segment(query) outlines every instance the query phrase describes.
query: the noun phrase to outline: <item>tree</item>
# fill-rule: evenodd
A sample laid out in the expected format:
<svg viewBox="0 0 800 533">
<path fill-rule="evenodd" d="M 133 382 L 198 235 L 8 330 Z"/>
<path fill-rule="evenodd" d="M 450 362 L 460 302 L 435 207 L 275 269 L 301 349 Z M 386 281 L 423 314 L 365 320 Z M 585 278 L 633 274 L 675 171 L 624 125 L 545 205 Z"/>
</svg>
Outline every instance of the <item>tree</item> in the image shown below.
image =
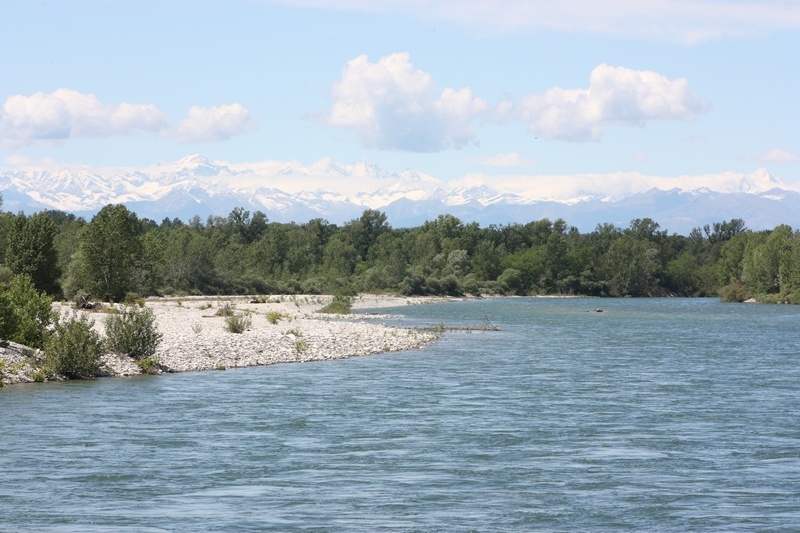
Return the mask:
<svg viewBox="0 0 800 533">
<path fill-rule="evenodd" d="M 5 341 L 9 340 L 35 348 L 41 348 L 44 343 L 47 330 L 55 317 L 51 307 L 52 299 L 42 292 L 37 291 L 29 277 L 24 275 L 15 277 L 6 291 L 0 291 L 0 340 Z"/>
<path fill-rule="evenodd" d="M 118 301 L 123 299 L 127 293 L 133 289 L 134 269 L 141 264 L 142 252 L 142 244 L 140 240 L 142 229 L 138 217 L 121 204 L 105 206 L 84 229 L 80 248 L 83 278 L 86 290 L 96 297 Z"/>
<path fill-rule="evenodd" d="M 16 275 L 28 275 L 37 289 L 52 295 L 60 293 L 59 279 L 61 272 L 56 249 L 54 243 L 57 230 L 55 223 L 46 213 L 39 213 L 29 218 L 22 214 L 17 215 L 8 241 L 5 260 L 8 267 Z"/>
<path fill-rule="evenodd" d="M 628 233 L 613 242 L 604 258 L 604 270 L 612 294 L 618 296 L 647 296 L 655 284 L 655 280 L 658 269 L 658 254 L 656 246 L 646 240 L 636 238 L 636 233 Z"/>
</svg>

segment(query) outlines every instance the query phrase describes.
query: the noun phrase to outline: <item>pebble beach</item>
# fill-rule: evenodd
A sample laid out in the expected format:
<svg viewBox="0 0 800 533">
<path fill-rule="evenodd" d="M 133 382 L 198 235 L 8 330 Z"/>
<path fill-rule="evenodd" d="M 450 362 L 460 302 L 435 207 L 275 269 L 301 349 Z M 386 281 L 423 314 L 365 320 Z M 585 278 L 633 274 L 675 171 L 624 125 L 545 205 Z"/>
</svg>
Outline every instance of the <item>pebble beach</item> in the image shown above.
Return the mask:
<svg viewBox="0 0 800 533">
<path fill-rule="evenodd" d="M 179 372 L 213 370 L 271 364 L 328 360 L 415 349 L 435 340 L 437 336 L 431 332 L 387 326 L 380 322 L 390 316 L 366 314 L 333 315 L 317 312 L 330 301 L 330 296 L 273 296 L 268 298 L 232 297 L 196 297 L 147 299 L 145 306 L 153 311 L 158 329 L 163 336 L 155 355 L 160 372 Z M 8 347 L 0 348 L 0 363 L 5 384 L 33 381 L 34 363 L 42 354 L 12 343 Z M 353 311 L 418 304 L 442 299 L 362 295 L 353 298 Z M 140 369 L 131 358 L 123 355 L 108 353 L 103 356 L 104 376 L 132 376 L 140 374 Z M 231 333 L 227 328 L 225 312 L 249 318 L 249 326 L 241 333 Z M 95 320 L 95 329 L 103 335 L 105 318 L 110 315 L 106 306 L 105 311 L 81 311 Z M 54 308 L 63 315 L 74 312 L 74 306 L 66 303 L 55 303 Z"/>
</svg>

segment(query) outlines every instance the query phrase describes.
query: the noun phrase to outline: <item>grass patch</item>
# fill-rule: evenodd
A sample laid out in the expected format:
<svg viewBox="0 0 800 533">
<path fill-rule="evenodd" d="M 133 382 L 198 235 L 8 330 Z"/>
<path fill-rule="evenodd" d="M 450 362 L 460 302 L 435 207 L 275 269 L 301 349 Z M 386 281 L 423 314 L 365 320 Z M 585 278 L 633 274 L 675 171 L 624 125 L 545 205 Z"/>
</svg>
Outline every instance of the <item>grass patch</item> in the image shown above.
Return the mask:
<svg viewBox="0 0 800 533">
<path fill-rule="evenodd" d="M 295 341 L 294 346 L 295 351 L 297 354 L 301 354 L 306 352 L 308 350 L 309 346 L 307 342 L 304 340 L 300 339 Z"/>
<path fill-rule="evenodd" d="M 267 320 L 269 323 L 274 325 L 278 323 L 280 319 L 284 318 L 287 316 L 277 311 L 267 311 L 266 316 Z"/>
</svg>

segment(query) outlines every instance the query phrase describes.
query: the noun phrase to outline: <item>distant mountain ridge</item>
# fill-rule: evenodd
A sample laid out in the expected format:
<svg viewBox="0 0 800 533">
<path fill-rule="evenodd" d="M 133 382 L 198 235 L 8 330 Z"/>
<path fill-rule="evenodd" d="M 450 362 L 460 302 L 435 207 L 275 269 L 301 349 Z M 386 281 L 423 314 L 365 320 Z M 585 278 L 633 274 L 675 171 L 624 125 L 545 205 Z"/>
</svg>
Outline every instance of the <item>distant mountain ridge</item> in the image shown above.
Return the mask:
<svg viewBox="0 0 800 533">
<path fill-rule="evenodd" d="M 800 226 L 800 192 L 762 168 L 747 175 L 725 174 L 685 181 L 698 186 L 678 187 L 664 179 L 631 175 L 560 177 L 470 177 L 448 183 L 410 169 L 397 173 L 387 171 L 366 160 L 346 165 L 324 159 L 308 167 L 295 162 L 266 162 L 236 165 L 213 162 L 198 154 L 175 162 L 138 169 L 91 169 L 83 167 L 28 167 L 0 171 L 0 186 L 4 210 L 29 213 L 45 209 L 56 209 L 90 217 L 108 203 L 123 203 L 140 216 L 159 221 L 166 217 L 187 220 L 193 216 L 226 215 L 235 207 L 264 211 L 270 220 L 280 222 L 303 222 L 317 217 L 339 224 L 358 217 L 367 208 L 383 210 L 393 227 L 413 227 L 447 212 L 466 222 L 489 224 L 525 223 L 543 218 L 562 218 L 582 231 L 590 231 L 600 222 L 625 227 L 634 218 L 650 217 L 670 232 L 686 234 L 697 226 L 741 217 L 751 229 L 770 229 L 782 223 Z"/>
</svg>

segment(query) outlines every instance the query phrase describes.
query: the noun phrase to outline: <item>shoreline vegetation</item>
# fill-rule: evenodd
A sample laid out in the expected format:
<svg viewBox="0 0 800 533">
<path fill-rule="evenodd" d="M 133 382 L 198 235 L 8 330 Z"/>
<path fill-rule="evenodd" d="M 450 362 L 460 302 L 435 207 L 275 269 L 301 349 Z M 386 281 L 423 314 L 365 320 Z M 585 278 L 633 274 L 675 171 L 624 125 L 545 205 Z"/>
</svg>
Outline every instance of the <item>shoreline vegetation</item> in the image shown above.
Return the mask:
<svg viewBox="0 0 800 533">
<path fill-rule="evenodd" d="M 152 220 L 140 218 L 121 203 L 104 207 L 89 221 L 66 212 L 44 211 L 30 216 L 0 211 L 0 384 L 17 380 L 44 381 L 61 375 L 71 378 L 210 369 L 351 356 L 418 347 L 446 329 L 444 324 L 426 331 L 404 331 L 345 318 L 353 303 L 367 300 L 366 294 L 393 294 L 382 298 L 392 306 L 419 298 L 460 298 L 490 296 L 630 297 L 715 296 L 728 302 L 800 303 L 800 232 L 785 224 L 768 231 L 749 231 L 741 218 L 696 228 L 687 236 L 669 234 L 650 218 L 632 220 L 626 229 L 602 223 L 591 233 L 581 233 L 562 219 L 484 227 L 444 214 L 416 228 L 391 228 L 384 213 L 367 208 L 360 217 L 339 226 L 318 218 L 301 224 L 268 222 L 266 214 L 235 207 L 227 217 Z"/>
<path fill-rule="evenodd" d="M 154 298 L 132 304 L 94 304 L 94 309 L 77 311 L 81 316 L 93 318 L 92 331 L 101 337 L 108 321 L 129 309 L 145 309 L 152 313 L 154 329 L 160 337 L 152 354 L 138 358 L 106 347 L 99 356 L 98 370 L 95 377 L 116 377 L 163 373 L 213 370 L 284 363 L 330 360 L 416 349 L 436 340 L 442 332 L 389 326 L 374 322 L 391 316 L 367 314 L 330 314 L 319 311 L 332 303 L 336 297 L 315 295 L 265 297 L 180 297 Z M 12 342 L 0 349 L 0 380 L 4 385 L 68 379 L 64 376 L 48 371 L 46 351 Z M 349 299 L 354 310 L 363 310 L 445 301 L 451 298 L 360 295 Z M 64 320 L 76 313 L 74 303 L 56 302 L 51 305 L 58 320 Z M 230 326 L 232 316 L 243 319 L 247 326 L 238 332 Z"/>
</svg>

